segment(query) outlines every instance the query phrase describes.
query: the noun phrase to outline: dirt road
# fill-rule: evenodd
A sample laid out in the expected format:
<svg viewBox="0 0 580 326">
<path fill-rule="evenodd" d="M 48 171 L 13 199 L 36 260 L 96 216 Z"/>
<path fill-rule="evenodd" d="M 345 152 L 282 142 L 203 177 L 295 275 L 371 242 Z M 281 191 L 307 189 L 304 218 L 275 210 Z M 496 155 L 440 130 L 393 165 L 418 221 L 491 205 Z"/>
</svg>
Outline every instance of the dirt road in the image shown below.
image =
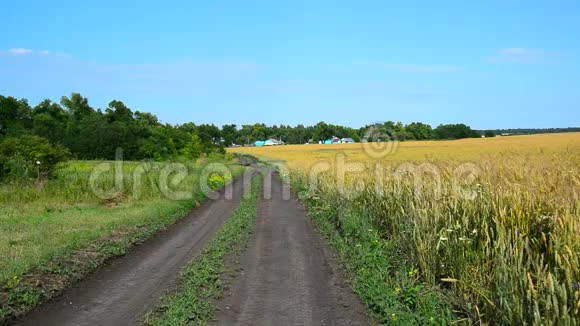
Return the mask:
<svg viewBox="0 0 580 326">
<path fill-rule="evenodd" d="M 76 286 L 68 290 L 53 302 L 46 304 L 16 323 L 22 325 L 129 325 L 138 324 L 148 310 L 154 308 L 163 292 L 172 287 L 179 275 L 180 271 L 213 235 L 238 206 L 242 195 L 244 180 L 240 179 L 233 183 L 233 197 L 228 200 L 223 195 L 217 200 L 211 200 L 194 210 L 191 214 L 146 243 L 137 247 L 127 255 L 116 260 Z"/>
<path fill-rule="evenodd" d="M 262 201 L 257 222 L 255 236 L 250 246 L 243 255 L 241 261 L 242 271 L 233 283 L 225 298 L 219 305 L 217 324 L 234 325 L 364 325 L 368 323 L 364 308 L 345 283 L 337 267 L 337 262 L 306 215 L 303 206 L 294 198 L 285 199 L 281 181 L 277 173 L 273 173 L 271 185 L 271 198 Z"/>
<path fill-rule="evenodd" d="M 293 197 L 285 198 L 281 181 L 277 173 L 271 173 L 271 188 L 266 181 L 264 192 L 272 197 L 261 201 L 254 239 L 243 255 L 241 261 L 242 272 L 233 282 L 225 297 L 218 305 L 217 324 L 237 325 L 365 325 L 369 323 L 363 306 L 345 283 L 335 258 L 308 218 L 302 205 Z M 240 179 L 233 185 L 233 198 L 229 200 L 221 196 L 219 200 L 210 201 L 193 211 L 190 215 L 146 243 L 137 247 L 125 257 L 117 259 L 52 302 L 44 305 L 16 324 L 23 325 L 138 325 L 145 313 L 155 307 L 163 293 L 174 286 L 181 270 L 212 236 L 239 205 L 243 190 L 249 184 Z"/>
</svg>

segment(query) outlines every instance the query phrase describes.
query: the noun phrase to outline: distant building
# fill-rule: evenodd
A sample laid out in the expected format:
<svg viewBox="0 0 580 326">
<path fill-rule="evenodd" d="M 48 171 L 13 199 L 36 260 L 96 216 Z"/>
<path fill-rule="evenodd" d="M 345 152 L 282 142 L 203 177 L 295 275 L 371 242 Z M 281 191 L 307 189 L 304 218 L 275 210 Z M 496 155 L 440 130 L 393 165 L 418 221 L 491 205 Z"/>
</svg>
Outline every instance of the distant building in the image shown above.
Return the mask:
<svg viewBox="0 0 580 326">
<path fill-rule="evenodd" d="M 273 146 L 284 145 L 285 143 L 283 141 L 274 139 L 270 139 L 265 141 L 265 146 Z"/>
<path fill-rule="evenodd" d="M 324 141 L 324 144 L 338 144 L 342 143 L 342 139 L 341 139 L 337 137 L 333 137 L 330 139 L 328 139 Z M 342 138 L 345 139 L 347 138 Z M 351 140 L 352 142 L 352 139 Z"/>
<path fill-rule="evenodd" d="M 283 141 L 274 139 L 267 139 L 269 140 L 261 141 L 256 141 L 254 145 L 255 147 L 272 146 L 285 145 L 285 143 Z"/>
</svg>

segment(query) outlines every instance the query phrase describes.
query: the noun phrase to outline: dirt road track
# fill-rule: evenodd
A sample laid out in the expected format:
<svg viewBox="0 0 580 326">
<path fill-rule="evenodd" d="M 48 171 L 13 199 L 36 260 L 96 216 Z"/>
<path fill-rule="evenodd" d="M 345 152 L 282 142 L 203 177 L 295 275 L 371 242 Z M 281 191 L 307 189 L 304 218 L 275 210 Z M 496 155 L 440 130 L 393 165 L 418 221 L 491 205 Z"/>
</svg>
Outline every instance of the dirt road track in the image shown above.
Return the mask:
<svg viewBox="0 0 580 326">
<path fill-rule="evenodd" d="M 54 301 L 44 305 L 15 324 L 25 325 L 136 325 L 147 311 L 155 306 L 163 292 L 173 286 L 181 270 L 212 236 L 239 205 L 242 194 L 244 181 L 240 179 L 233 183 L 233 197 L 229 200 L 222 195 L 218 200 L 210 200 L 183 219 L 145 244 L 138 246 L 128 255 L 115 260 L 109 265 L 98 271 L 92 276 L 67 291 Z"/>
<path fill-rule="evenodd" d="M 365 325 L 369 323 L 362 305 L 343 280 L 337 267 L 337 262 L 308 218 L 302 205 L 294 197 L 284 200 L 281 180 L 277 174 L 273 173 L 271 186 L 271 199 L 262 200 L 256 227 L 255 237 L 241 259 L 242 271 L 220 304 L 216 323 L 226 325 Z"/>
</svg>

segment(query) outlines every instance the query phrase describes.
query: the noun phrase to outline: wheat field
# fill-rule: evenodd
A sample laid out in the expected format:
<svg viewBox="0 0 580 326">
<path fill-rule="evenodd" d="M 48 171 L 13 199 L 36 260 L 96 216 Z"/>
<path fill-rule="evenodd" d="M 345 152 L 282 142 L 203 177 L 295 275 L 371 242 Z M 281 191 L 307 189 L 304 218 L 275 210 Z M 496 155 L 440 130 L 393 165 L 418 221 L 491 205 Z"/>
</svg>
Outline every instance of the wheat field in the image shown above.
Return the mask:
<svg viewBox="0 0 580 326">
<path fill-rule="evenodd" d="M 396 144 L 361 144 L 284 146 L 263 148 L 238 148 L 231 151 L 247 153 L 282 166 L 297 191 L 326 208 L 326 214 L 337 230 L 345 234 L 350 219 L 359 218 L 376 230 L 382 239 L 396 244 L 396 250 L 403 254 L 405 262 L 415 266 L 423 283 L 452 295 L 455 314 L 458 319 L 484 323 L 545 325 L 558 324 L 577 325 L 580 317 L 580 225 L 578 196 L 580 188 L 580 133 L 571 133 L 441 141 L 403 142 Z"/>
</svg>

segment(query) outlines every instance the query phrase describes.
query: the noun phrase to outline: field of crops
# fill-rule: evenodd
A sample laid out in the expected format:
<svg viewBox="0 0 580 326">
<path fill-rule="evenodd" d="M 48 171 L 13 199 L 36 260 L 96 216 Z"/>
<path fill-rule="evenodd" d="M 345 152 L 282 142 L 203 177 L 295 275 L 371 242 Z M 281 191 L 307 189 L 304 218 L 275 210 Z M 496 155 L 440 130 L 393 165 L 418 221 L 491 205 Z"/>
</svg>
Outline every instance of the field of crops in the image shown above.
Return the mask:
<svg viewBox="0 0 580 326">
<path fill-rule="evenodd" d="M 224 163 L 234 177 L 242 173 L 244 168 L 233 161 L 215 160 L 201 163 L 177 163 L 90 161 L 76 161 L 67 163 L 60 167 L 53 179 L 35 182 L 17 180 L 0 185 L 0 322 L 7 315 L 13 315 L 34 305 L 53 290 L 59 290 L 70 278 L 80 277 L 88 269 L 94 268 L 105 259 L 121 254 L 136 241 L 147 237 L 183 217 L 198 203 L 206 199 L 199 182 L 200 176 L 209 163 Z M 217 189 L 228 181 L 221 177 L 219 181 L 211 175 L 206 183 L 211 187 L 213 181 Z M 6 310 L 9 305 L 14 312 Z"/>
<path fill-rule="evenodd" d="M 575 133 L 445 141 L 330 145 L 306 145 L 235 149 L 278 164 L 286 168 L 293 185 L 308 205 L 311 215 L 323 225 L 332 225 L 333 242 L 345 260 L 355 289 L 377 318 L 383 321 L 431 322 L 449 319 L 511 324 L 577 324 L 580 319 L 580 224 L 578 195 L 580 190 L 580 134 Z M 449 307 L 450 314 L 441 307 Z"/>
</svg>

